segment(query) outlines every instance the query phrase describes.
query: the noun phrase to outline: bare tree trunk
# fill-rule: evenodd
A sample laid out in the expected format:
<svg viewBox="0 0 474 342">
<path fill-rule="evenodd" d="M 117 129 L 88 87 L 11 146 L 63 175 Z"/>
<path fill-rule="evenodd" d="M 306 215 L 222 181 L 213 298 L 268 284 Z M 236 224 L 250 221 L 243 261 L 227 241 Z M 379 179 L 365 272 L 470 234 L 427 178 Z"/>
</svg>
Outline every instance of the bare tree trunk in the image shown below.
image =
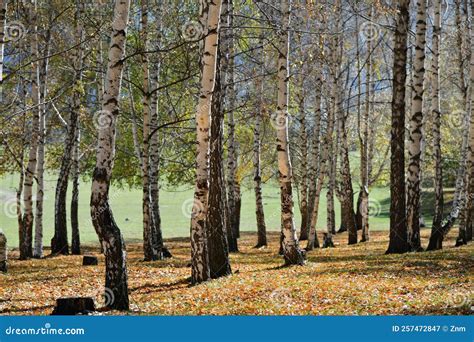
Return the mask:
<svg viewBox="0 0 474 342">
<path fill-rule="evenodd" d="M 466 20 L 469 29 L 467 47 L 470 48 L 470 65 L 469 69 L 470 73 L 470 105 L 469 109 L 470 113 L 469 146 L 468 163 L 468 172 L 469 176 L 468 193 L 467 200 L 468 198 L 467 209 L 466 231 L 465 242 L 472 241 L 473 228 L 474 222 L 474 54 L 473 50 L 474 38 L 474 30 L 473 23 Z M 467 19 L 469 16 L 468 1 L 464 0 L 464 11 Z M 474 12 L 474 1 L 471 1 L 471 19 Z"/>
<path fill-rule="evenodd" d="M 301 216 L 300 237 L 300 240 L 307 240 L 309 231 L 308 212 L 308 139 L 305 107 L 304 70 L 303 66 L 301 66 L 299 81 L 298 107 L 299 113 L 299 121 L 300 127 L 299 142 L 301 150 L 301 173 L 299 185 L 300 195 L 299 193 L 300 203 L 299 207 Z"/>
<path fill-rule="evenodd" d="M 226 54 L 224 41 L 226 37 L 221 33 L 219 37 L 220 44 L 217 55 L 214 90 L 212 94 L 211 121 L 210 146 L 210 178 L 208 206 L 206 229 L 208 244 L 210 276 L 214 279 L 232 274 L 229 258 L 229 254 L 227 240 L 227 216 L 225 202 L 226 194 L 224 174 L 224 164 L 223 160 L 224 148 L 224 122 L 222 80 L 223 75 L 221 69 L 222 56 Z M 227 0 L 222 0 L 222 12 L 227 11 L 228 4 Z M 221 28 L 225 25 L 226 16 L 221 16 Z"/>
<path fill-rule="evenodd" d="M 112 291 L 114 300 L 109 304 L 110 309 L 128 310 L 129 306 L 125 244 L 121 232 L 114 219 L 109 202 L 109 194 L 110 184 L 115 155 L 115 148 L 116 122 L 119 117 L 119 98 L 125 50 L 126 36 L 130 4 L 130 0 L 117 0 L 115 4 L 109 53 L 104 94 L 100 122 L 104 123 L 98 128 L 98 143 L 96 156 L 97 160 L 93 175 L 91 199 L 90 203 L 92 220 L 95 229 L 103 246 L 106 262 L 106 277 L 105 286 Z"/>
<path fill-rule="evenodd" d="M 153 64 L 151 76 L 153 92 L 151 99 L 151 113 L 150 124 L 152 131 L 150 139 L 150 187 L 152 219 L 152 228 L 153 240 L 157 254 L 158 259 L 168 258 L 172 256 L 168 249 L 164 244 L 161 224 L 160 199 L 160 180 L 159 182 L 161 153 L 160 148 L 160 136 L 158 131 L 159 123 L 159 92 L 155 90 L 158 89 L 160 82 L 161 60 L 161 54 Z M 161 7 L 156 15 L 158 35 L 155 39 L 154 43 L 156 48 L 160 49 L 160 44 L 162 32 L 162 19 L 165 9 L 166 3 L 161 3 Z"/>
<path fill-rule="evenodd" d="M 405 106 L 406 84 L 407 43 L 409 24 L 409 10 L 410 0 L 400 0 L 398 3 L 398 11 L 395 31 L 394 46 L 393 83 L 391 135 L 391 164 L 390 181 L 391 187 L 390 191 L 391 195 L 390 216 L 390 237 L 388 249 L 386 253 L 404 253 L 410 250 L 410 246 L 408 242 L 406 218 L 405 177 L 405 158 L 404 154 L 405 138 Z"/>
<path fill-rule="evenodd" d="M 441 135 L 441 121 L 439 83 L 439 64 L 440 46 L 441 24 L 441 0 L 435 0 L 434 5 L 433 35 L 432 42 L 432 49 L 433 53 L 431 70 L 432 74 L 432 91 L 431 100 L 432 106 L 431 111 L 433 118 L 433 149 L 435 174 L 434 181 L 435 203 L 435 208 L 430 239 L 427 250 L 442 249 L 442 242 L 444 238 L 442 231 L 443 208 L 444 206 L 442 176 Z"/>
<path fill-rule="evenodd" d="M 256 202 L 256 215 L 258 238 L 255 248 L 263 247 L 267 245 L 266 229 L 263 204 L 262 193 L 261 162 L 261 146 L 260 129 L 264 107 L 264 100 L 263 96 L 264 90 L 264 65 L 265 63 L 263 42 L 263 37 L 261 34 L 259 42 L 262 47 L 262 50 L 260 62 L 261 63 L 260 74 L 256 79 L 255 83 L 257 104 L 255 110 L 254 134 L 253 151 L 254 181 L 254 187 Z"/>
<path fill-rule="evenodd" d="M 4 58 L 5 36 L 6 23 L 7 5 L 8 1 L 6 0 L 0 0 L 0 102 L 4 101 L 3 100 L 3 78 Z"/>
<path fill-rule="evenodd" d="M 354 193 L 353 189 L 349 157 L 349 148 L 346 127 L 346 117 L 340 101 L 337 103 L 338 109 L 338 116 L 340 140 L 340 149 L 339 147 L 340 154 L 342 191 L 341 208 L 341 226 L 345 226 L 348 231 L 348 245 L 355 244 L 358 242 L 357 231 L 357 224 L 354 209 Z"/>
<path fill-rule="evenodd" d="M 72 236 L 71 243 L 71 253 L 74 255 L 80 255 L 81 251 L 78 213 L 79 195 L 79 155 L 80 133 L 80 129 L 78 124 L 76 130 L 74 147 L 72 153 L 71 177 L 72 179 L 72 192 L 71 205 L 70 209 L 71 227 Z"/>
<path fill-rule="evenodd" d="M 415 49 L 416 51 L 413 66 L 413 89 L 411 113 L 408 145 L 409 161 L 407 183 L 407 221 L 408 239 L 412 251 L 418 251 L 422 250 L 420 236 L 420 212 L 421 204 L 420 200 L 421 184 L 421 148 L 423 137 L 423 97 L 424 89 L 425 57 L 426 33 L 426 0 L 417 0 L 416 36 Z"/>
<path fill-rule="evenodd" d="M 72 50 L 72 61 L 74 69 L 74 86 L 69 106 L 70 110 L 67 136 L 58 179 L 56 186 L 55 201 L 55 233 L 51 241 L 52 254 L 69 254 L 69 249 L 67 231 L 67 224 L 66 199 L 70 173 L 73 162 L 78 137 L 79 123 L 79 115 L 81 107 L 81 99 L 82 95 L 81 90 L 83 59 L 83 48 L 80 44 L 77 48 Z M 83 29 L 80 21 L 81 5 L 77 4 L 75 19 L 75 41 L 77 45 L 83 40 Z M 73 196 L 73 201 L 78 199 Z M 72 232 L 73 239 L 75 234 Z"/>
<path fill-rule="evenodd" d="M 196 113 L 197 152 L 196 161 L 196 180 L 194 198 L 194 203 L 191 222 L 191 266 L 192 270 L 191 279 L 191 284 L 196 284 L 210 279 L 210 271 L 208 250 L 206 222 L 208 209 L 209 175 L 209 152 L 210 126 L 212 99 L 215 83 L 218 46 L 218 34 L 220 19 L 221 5 L 221 1 L 208 2 L 203 0 L 200 5 L 202 11 L 200 20 L 204 30 L 204 43 L 202 51 L 201 66 L 201 85 L 199 98 Z"/>
<path fill-rule="evenodd" d="M 357 215 L 356 219 L 361 221 L 356 225 L 362 230 L 361 242 L 369 241 L 369 178 L 369 156 L 368 152 L 369 136 L 370 101 L 371 97 L 372 67 L 372 40 L 368 40 L 367 45 L 367 57 L 365 81 L 365 104 L 364 113 L 361 122 L 361 131 L 360 135 L 361 155 L 360 171 L 361 187 L 357 204 L 357 208 L 359 215 Z M 372 17 L 372 8 L 369 12 L 369 21 Z"/>
<path fill-rule="evenodd" d="M 456 180 L 456 184 L 451 212 L 442 226 L 440 221 L 440 228 L 435 227 L 434 222 L 429 244 L 427 250 L 441 249 L 443 240 L 459 217 L 460 221 L 460 229 L 462 230 L 465 223 L 464 217 L 466 201 L 465 197 L 466 177 L 466 166 L 468 155 L 468 146 L 469 130 L 463 130 L 461 149 L 461 155 L 460 164 L 457 171 Z M 462 90 L 464 104 L 466 109 L 463 116 L 463 127 L 468 127 L 469 123 L 469 117 L 468 110 L 469 102 L 467 96 L 467 92 L 466 83 L 464 79 L 464 59 L 462 49 L 463 32 L 461 24 L 460 0 L 456 0 L 456 16 L 457 36 L 458 68 L 460 79 L 460 87 Z M 439 53 L 434 55 L 437 65 L 439 62 Z M 432 86 L 439 92 L 439 82 Z M 439 38 L 436 43 L 439 52 Z M 435 14 L 437 14 L 438 8 L 436 5 Z M 435 73 L 439 70 L 438 64 Z M 437 191 L 440 189 L 434 189 L 437 196 Z M 435 211 L 435 219 L 437 213 Z M 441 175 L 441 170 L 438 171 Z M 440 12 L 441 5 L 439 5 Z M 440 24 L 436 26 L 441 27 Z M 435 154 L 437 151 L 435 147 Z"/>
<path fill-rule="evenodd" d="M 312 143 L 312 161 L 310 171 L 311 179 L 309 185 L 309 209 L 310 211 L 309 216 L 310 218 L 308 240 L 306 248 L 307 251 L 312 250 L 314 248 L 319 248 L 319 243 L 316 230 L 316 226 L 318 217 L 319 201 L 326 170 L 326 164 L 328 157 L 326 139 L 324 144 L 320 144 L 321 116 L 322 83 L 321 64 L 320 66 L 319 62 L 316 66 L 315 97 L 315 119 Z M 319 163 L 319 176 L 318 173 L 318 161 Z"/>
<path fill-rule="evenodd" d="M 39 78 L 40 82 L 40 103 L 39 107 L 40 113 L 38 143 L 37 174 L 37 188 L 36 201 L 35 224 L 35 230 L 33 254 L 34 258 L 43 258 L 43 218 L 44 196 L 44 175 L 45 153 L 46 120 L 46 110 L 47 84 L 50 48 L 50 39 L 51 37 L 50 30 L 47 30 L 46 34 L 43 60 L 42 60 L 40 68 L 40 74 Z"/>
<path fill-rule="evenodd" d="M 290 159 L 288 137 L 288 105 L 289 95 L 288 91 L 289 79 L 289 32 L 290 10 L 290 0 L 281 0 L 282 23 L 281 30 L 278 31 L 278 45 L 279 49 L 278 66 L 278 97 L 276 121 L 277 135 L 277 147 L 279 178 L 281 197 L 281 215 L 283 239 L 282 244 L 283 254 L 286 265 L 294 264 L 303 265 L 305 261 L 305 257 L 303 252 L 300 248 L 296 234 L 296 229 L 294 224 L 293 209 L 292 182 L 292 167 Z"/>
<path fill-rule="evenodd" d="M 39 106 L 40 102 L 39 81 L 39 63 L 37 23 L 36 0 L 34 0 L 29 9 L 29 17 L 31 30 L 30 35 L 31 43 L 30 47 L 33 60 L 31 64 L 32 68 L 31 90 L 31 96 L 33 108 L 32 111 L 32 123 L 30 145 L 29 158 L 25 174 L 24 191 L 23 197 L 24 205 L 24 213 L 22 223 L 23 234 L 20 234 L 20 260 L 24 260 L 32 256 L 32 236 L 34 216 L 33 207 L 33 182 L 36 175 L 38 148 L 40 116 L 41 115 Z"/>
<path fill-rule="evenodd" d="M 142 86 L 143 92 L 143 137 L 142 160 L 142 189 L 143 195 L 142 202 L 143 224 L 143 239 L 144 261 L 157 260 L 157 252 L 154 247 L 153 240 L 151 210 L 150 184 L 149 180 L 150 166 L 150 91 L 149 72 L 148 57 L 146 53 L 148 36 L 148 0 L 141 0 L 141 29 L 140 33 L 141 43 L 141 58 L 143 77 L 143 82 Z"/>
<path fill-rule="evenodd" d="M 239 186 L 237 177 L 238 159 L 237 143 L 235 136 L 235 123 L 234 118 L 235 96 L 234 73 L 234 53 L 233 22 L 233 0 L 229 0 L 227 12 L 228 19 L 227 40 L 226 44 L 228 44 L 227 65 L 225 69 L 226 75 L 226 92 L 227 102 L 226 111 L 228 114 L 228 149 L 227 166 L 228 170 L 227 179 L 228 203 L 230 219 L 231 233 L 228 237 L 229 247 L 229 252 L 238 252 L 238 244 L 240 216 L 239 204 L 240 198 Z"/>
</svg>

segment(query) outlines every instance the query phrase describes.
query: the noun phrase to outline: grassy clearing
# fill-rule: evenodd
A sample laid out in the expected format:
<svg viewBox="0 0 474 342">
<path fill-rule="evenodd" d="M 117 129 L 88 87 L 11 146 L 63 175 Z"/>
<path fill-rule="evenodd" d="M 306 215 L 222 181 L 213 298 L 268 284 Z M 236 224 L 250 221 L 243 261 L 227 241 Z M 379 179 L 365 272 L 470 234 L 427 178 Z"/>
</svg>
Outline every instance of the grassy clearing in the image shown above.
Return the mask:
<svg viewBox="0 0 474 342">
<path fill-rule="evenodd" d="M 192 189 L 178 189 L 174 190 L 163 188 L 160 199 L 163 229 L 164 236 L 169 238 L 180 237 L 188 237 L 190 221 L 189 213 L 192 203 L 193 193 Z M 116 220 L 127 242 L 138 242 L 142 237 L 142 225 L 141 206 L 142 194 L 140 189 L 122 189 L 114 188 L 111 192 L 111 202 Z M 15 212 L 15 190 L 18 180 L 17 175 L 8 175 L 0 179 L 0 227 L 6 233 L 10 246 L 18 246 L 18 236 Z M 371 203 L 370 207 L 371 211 L 370 223 L 373 230 L 388 230 L 390 199 L 390 193 L 388 188 L 373 188 L 370 193 Z M 79 217 L 80 223 L 81 241 L 86 244 L 93 244 L 97 243 L 97 237 L 91 224 L 89 203 L 90 197 L 90 184 L 82 183 L 80 188 Z M 263 189 L 266 224 L 269 231 L 278 231 L 280 227 L 280 205 L 279 188 L 274 185 L 266 184 Z M 54 229 L 54 191 L 57 177 L 47 174 L 45 182 L 44 227 L 44 245 L 49 245 Z M 243 189 L 241 226 L 243 231 L 256 231 L 255 206 L 255 197 L 252 189 Z M 433 203 L 431 191 L 422 196 L 426 223 L 431 224 Z M 325 229 L 326 221 L 326 196 L 321 197 L 317 229 Z M 298 228 L 301 221 L 300 214 L 295 199 L 295 223 Z M 336 221 L 338 224 L 340 208 L 338 201 L 336 201 Z M 448 210 L 449 205 L 445 205 Z M 449 198 L 449 192 L 446 197 Z"/>
<path fill-rule="evenodd" d="M 252 248 L 256 240 L 255 234 L 243 234 L 240 243 L 241 252 L 231 256 L 234 275 L 190 288 L 187 280 L 190 274 L 189 261 L 189 242 L 186 238 L 166 241 L 175 256 L 171 260 L 156 262 L 143 262 L 140 244 L 128 244 L 129 285 L 132 314 L 180 315 L 269 314 L 318 315 L 460 314 L 472 314 L 473 296 L 472 290 L 474 261 L 472 257 L 474 250 L 473 244 L 459 248 L 452 248 L 455 233 L 451 234 L 443 251 L 404 254 L 400 255 L 383 255 L 388 244 L 386 232 L 373 232 L 371 242 L 350 247 L 346 246 L 347 234 L 336 236 L 336 248 L 315 250 L 308 255 L 307 266 L 281 268 L 282 261 L 278 254 L 278 234 L 271 233 L 269 248 L 257 250 Z M 35 314 L 51 314 L 56 297 L 65 296 L 93 296 L 100 307 L 104 278 L 104 261 L 102 255 L 98 266 L 81 267 L 82 256 L 63 256 L 39 260 L 17 261 L 18 251 L 11 251 L 10 270 L 7 275 L 0 275 L 0 314 L 28 315 Z M 429 231 L 422 230 L 423 244 L 426 247 Z M 88 247 L 86 253 L 99 254 L 98 248 Z M 117 312 L 102 312 L 102 314 L 120 314 Z"/>
</svg>

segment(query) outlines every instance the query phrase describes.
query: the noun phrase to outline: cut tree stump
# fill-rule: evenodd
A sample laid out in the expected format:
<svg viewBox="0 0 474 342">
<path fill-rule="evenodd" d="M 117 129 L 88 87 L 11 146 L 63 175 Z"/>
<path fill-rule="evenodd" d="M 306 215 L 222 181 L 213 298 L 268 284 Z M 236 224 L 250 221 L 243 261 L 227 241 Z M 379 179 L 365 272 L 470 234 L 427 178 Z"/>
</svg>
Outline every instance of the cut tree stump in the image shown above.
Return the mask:
<svg viewBox="0 0 474 342">
<path fill-rule="evenodd" d="M 94 256 L 84 256 L 83 259 L 83 264 L 84 266 L 91 265 L 98 265 L 98 258 Z"/>
<path fill-rule="evenodd" d="M 56 299 L 56 305 L 51 315 L 70 315 L 87 314 L 95 311 L 95 305 L 94 301 L 92 297 L 65 297 Z"/>
</svg>

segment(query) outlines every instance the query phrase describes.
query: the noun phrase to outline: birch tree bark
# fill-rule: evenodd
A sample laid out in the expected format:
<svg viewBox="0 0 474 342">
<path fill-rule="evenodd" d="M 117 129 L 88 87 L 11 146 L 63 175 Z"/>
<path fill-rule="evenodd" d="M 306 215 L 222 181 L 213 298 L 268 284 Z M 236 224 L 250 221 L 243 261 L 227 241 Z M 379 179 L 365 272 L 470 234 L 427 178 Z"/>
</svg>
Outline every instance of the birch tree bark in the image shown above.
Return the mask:
<svg viewBox="0 0 474 342">
<path fill-rule="evenodd" d="M 74 84 L 69 106 L 70 111 L 67 129 L 67 135 L 64 152 L 61 161 L 59 174 L 56 186 L 55 199 L 55 226 L 54 235 L 51 241 L 52 254 L 69 254 L 69 249 L 67 231 L 67 222 L 66 199 L 69 181 L 70 172 L 78 137 L 79 117 L 81 106 L 81 97 L 83 96 L 82 85 L 83 53 L 83 49 L 80 43 L 83 37 L 83 29 L 80 21 L 81 5 L 77 4 L 75 16 L 75 41 L 78 47 L 72 50 L 72 59 Z M 73 201 L 79 199 L 73 195 Z"/>
<path fill-rule="evenodd" d="M 79 165 L 80 159 L 79 161 L 80 128 L 78 123 L 77 125 L 75 135 L 75 140 L 72 155 L 71 175 L 72 181 L 72 192 L 70 209 L 71 227 L 72 236 L 71 241 L 71 253 L 74 255 L 80 255 L 81 253 L 80 235 L 78 214 L 79 198 L 79 178 L 80 172 Z"/>
<path fill-rule="evenodd" d="M 40 73 L 39 77 L 40 83 L 40 102 L 39 109 L 40 113 L 38 139 L 37 175 L 36 211 L 35 212 L 35 228 L 34 239 L 33 258 L 43 258 L 43 218 L 44 196 L 44 180 L 45 148 L 46 126 L 46 109 L 47 85 L 49 61 L 51 31 L 48 29 L 45 35 L 45 42 L 43 58 L 40 64 Z"/>
<path fill-rule="evenodd" d="M 141 47 L 141 59 L 143 78 L 143 82 L 142 86 L 143 92 L 143 134 L 142 157 L 142 202 L 143 224 L 143 239 L 144 261 L 157 260 L 157 252 L 153 243 L 151 208 L 150 183 L 149 181 L 150 165 L 150 93 L 149 70 L 149 61 L 146 53 L 147 49 L 148 31 L 148 0 L 141 0 L 141 29 L 140 33 Z"/>
<path fill-rule="evenodd" d="M 222 83 L 225 76 L 222 72 L 221 66 L 226 64 L 225 58 L 221 58 L 226 55 L 228 46 L 226 43 L 227 36 L 222 29 L 225 28 L 227 17 L 226 13 L 228 10 L 228 0 L 222 0 L 222 14 L 220 19 L 219 42 L 217 54 L 214 89 L 212 95 L 211 118 L 210 149 L 210 179 L 207 220 L 206 225 L 208 242 L 210 277 L 214 279 L 232 274 L 229 258 L 229 253 L 227 239 L 227 228 L 229 228 L 225 202 L 227 196 L 225 186 L 223 154 L 224 154 L 224 101 L 225 95 Z"/>
<path fill-rule="evenodd" d="M 408 144 L 409 161 L 407 183 L 407 220 L 408 238 L 412 251 L 418 251 L 422 250 L 420 236 L 420 198 L 421 186 L 420 182 L 421 178 L 421 147 L 423 136 L 423 103 L 425 63 L 426 27 L 426 0 L 417 0 L 416 34 L 415 49 L 415 56 L 413 64 L 413 90 Z"/>
<path fill-rule="evenodd" d="M 410 0 L 399 0 L 397 3 L 398 12 L 396 22 L 394 38 L 393 87 L 392 99 L 391 138 L 391 153 L 390 192 L 391 196 L 390 215 L 390 233 L 389 246 L 386 253 L 406 253 L 410 248 L 408 242 L 406 218 L 405 177 L 405 147 L 405 109 L 407 50 L 407 42 L 409 26 L 409 10 Z"/>
<path fill-rule="evenodd" d="M 228 25 L 227 42 L 228 45 L 226 73 L 226 93 L 227 101 L 226 111 L 228 114 L 228 149 L 227 166 L 228 170 L 227 179 L 228 201 L 229 212 L 231 231 L 231 236 L 229 236 L 229 252 L 238 252 L 238 244 L 240 217 L 240 190 L 239 181 L 237 176 L 238 162 L 238 157 L 237 144 L 235 136 L 235 123 L 234 118 L 235 96 L 234 73 L 234 55 L 235 51 L 234 47 L 233 28 L 233 0 L 228 0 L 227 18 Z"/>
<path fill-rule="evenodd" d="M 434 181 L 435 203 L 434 214 L 430 239 L 427 250 L 441 249 L 443 237 L 442 228 L 443 211 L 444 207 L 442 176 L 441 135 L 441 116 L 440 107 L 439 74 L 440 41 L 441 29 L 441 0 L 435 0 L 434 5 L 433 35 L 432 40 L 432 50 L 433 52 L 431 69 L 432 75 L 431 114 L 433 118 L 433 149 L 435 174 Z"/>
<path fill-rule="evenodd" d="M 38 38 L 37 31 L 37 4 L 34 0 L 29 9 L 30 31 L 30 49 L 33 60 L 31 64 L 32 71 L 31 88 L 30 92 L 32 103 L 32 123 L 29 156 L 25 176 L 23 199 L 24 203 L 24 210 L 22 226 L 23 234 L 20 234 L 20 260 L 24 260 L 32 256 L 32 236 L 34 219 L 33 204 L 33 182 L 36 175 L 38 148 L 40 115 L 39 68 Z"/>
<path fill-rule="evenodd" d="M 305 261 L 305 256 L 299 245 L 294 224 L 293 209 L 292 182 L 292 167 L 290 159 L 288 139 L 288 131 L 289 67 L 289 33 L 290 11 L 290 0 L 281 0 L 282 23 L 281 28 L 278 32 L 278 47 L 279 51 L 278 64 L 278 94 L 276 123 L 277 133 L 277 148 L 279 179 L 281 195 L 281 211 L 282 233 L 283 238 L 282 245 L 284 260 L 287 265 L 294 264 L 303 265 Z"/>
<path fill-rule="evenodd" d="M 222 2 L 218 0 L 211 2 L 202 0 L 201 5 L 201 16 L 200 20 L 204 30 L 204 41 L 201 62 L 201 81 L 200 94 L 196 111 L 197 154 L 196 159 L 196 179 L 194 197 L 194 202 L 191 221 L 191 283 L 196 284 L 210 279 L 210 274 L 206 222 L 208 207 L 209 177 L 210 123 L 211 115 L 212 97 L 215 83 L 218 46 L 218 35 Z"/>
<path fill-rule="evenodd" d="M 457 171 L 454 195 L 451 211 L 444 223 L 438 227 L 433 224 L 430 240 L 427 250 L 441 249 L 443 240 L 459 217 L 460 221 L 460 230 L 465 223 L 464 216 L 464 211 L 466 203 L 465 195 L 466 179 L 466 166 L 468 155 L 469 129 L 465 129 L 462 134 L 461 151 L 460 163 Z M 461 23 L 461 7 L 460 0 L 455 0 L 455 19 L 457 30 L 457 38 L 456 42 L 457 48 L 457 55 L 459 78 L 459 86 L 462 92 L 463 100 L 465 108 L 462 120 L 464 127 L 469 127 L 469 119 L 468 110 L 469 104 L 466 84 L 464 76 L 463 37 L 464 32 Z M 439 45 L 440 39 L 436 39 L 438 53 L 432 59 L 436 59 L 437 69 L 433 72 L 439 71 Z M 437 90 L 439 95 L 439 75 L 438 79 L 432 87 Z M 441 6 L 436 3 L 435 10 L 435 20 L 437 20 L 436 16 L 437 12 L 441 10 Z M 440 177 L 442 170 L 437 170 L 438 165 L 436 165 L 436 178 Z M 438 196 L 438 191 L 442 190 L 435 187 L 436 196 Z M 437 218 L 436 213 L 435 211 L 435 218 Z M 439 166 L 441 169 L 441 161 Z"/>
<path fill-rule="evenodd" d="M 7 0 L 0 0 L 0 101 L 3 101 L 3 76 L 4 58 L 5 36 L 6 23 L 7 5 Z"/>
<path fill-rule="evenodd" d="M 359 130 L 361 154 L 360 171 L 361 187 L 357 204 L 358 215 L 356 219 L 359 220 L 358 225 L 362 231 L 361 242 L 369 241 L 369 188 L 369 155 L 368 151 L 369 139 L 369 127 L 371 91 L 372 73 L 372 41 L 370 38 L 367 42 L 367 62 L 365 68 L 365 104 L 364 113 L 360 121 Z M 360 91 L 359 89 L 358 98 L 358 110 L 360 113 Z M 372 9 L 371 9 L 368 16 L 368 20 L 371 20 L 372 16 Z M 359 76 L 358 80 L 360 88 L 361 81 Z M 360 55 L 357 63 L 359 64 Z"/>
<path fill-rule="evenodd" d="M 315 67 L 316 71 L 315 90 L 315 121 L 312 142 L 312 163 L 310 175 L 312 175 L 309 187 L 310 201 L 310 212 L 309 214 L 310 218 L 308 239 L 306 249 L 308 252 L 314 248 L 319 248 L 319 243 L 317 235 L 316 228 L 318 216 L 320 196 L 326 172 L 326 165 L 328 157 L 327 132 L 323 140 L 320 145 L 321 116 L 322 84 L 321 64 L 318 62 Z M 318 48 L 322 53 L 322 41 L 321 40 Z M 318 161 L 319 163 L 319 175 L 318 172 Z"/>
<path fill-rule="evenodd" d="M 469 69 L 470 95 L 469 118 L 470 116 L 469 137 L 468 164 L 469 181 L 468 186 L 467 206 L 466 231 L 465 242 L 471 241 L 472 239 L 474 220 L 474 51 L 474 29 L 472 21 L 466 20 L 469 30 L 469 40 L 467 46 L 470 50 L 470 64 Z M 468 2 L 464 0 L 464 6 L 467 19 L 469 16 Z M 471 1 L 471 19 L 474 12 L 474 1 Z"/>
<path fill-rule="evenodd" d="M 309 224 L 308 219 L 308 140 L 305 106 L 305 95 L 303 69 L 303 65 L 302 68 L 300 78 L 300 93 L 298 97 L 299 120 L 300 128 L 299 136 L 301 148 L 301 178 L 299 183 L 300 197 L 300 211 L 301 217 L 300 236 L 300 240 L 307 240 Z"/>
<path fill-rule="evenodd" d="M 255 110 L 253 153 L 254 181 L 254 187 L 256 203 L 256 216 L 258 239 L 255 248 L 259 248 L 267 245 L 266 227 L 265 222 L 262 194 L 261 156 L 261 142 L 260 133 L 262 120 L 262 116 L 264 111 L 264 100 L 263 96 L 264 90 L 264 67 L 265 63 L 264 52 L 264 45 L 263 34 L 260 35 L 259 43 L 262 49 L 260 61 L 261 65 L 260 70 L 260 74 L 256 79 L 255 83 L 257 104 Z"/>
<path fill-rule="evenodd" d="M 125 244 L 121 232 L 114 219 L 109 202 L 109 190 L 115 155 L 115 148 L 116 122 L 119 117 L 119 98 L 125 50 L 126 36 L 130 4 L 130 0 L 116 0 L 114 8 L 114 18 L 112 24 L 112 32 L 109 51 L 104 95 L 100 120 L 101 125 L 98 130 L 98 143 L 96 155 L 96 164 L 93 174 L 91 201 L 90 200 L 92 222 L 102 244 L 105 256 L 106 270 L 106 277 L 105 286 L 112 291 L 114 300 L 109 305 L 110 309 L 128 310 L 129 306 Z"/>
<path fill-rule="evenodd" d="M 161 223 L 160 200 L 160 185 L 159 187 L 161 153 L 160 144 L 160 137 L 158 129 L 159 125 L 159 93 L 157 90 L 160 84 L 161 60 L 161 54 L 152 64 L 151 80 L 154 91 L 151 97 L 151 110 L 150 125 L 152 130 L 150 140 L 150 175 L 149 179 L 150 185 L 151 208 L 153 242 L 157 251 L 157 258 L 161 259 L 173 256 L 164 244 Z M 157 36 L 154 42 L 154 46 L 158 51 L 161 47 L 162 25 L 162 18 L 167 6 L 167 2 L 163 2 L 159 1 L 159 8 L 154 19 L 158 21 L 157 26 Z"/>
</svg>

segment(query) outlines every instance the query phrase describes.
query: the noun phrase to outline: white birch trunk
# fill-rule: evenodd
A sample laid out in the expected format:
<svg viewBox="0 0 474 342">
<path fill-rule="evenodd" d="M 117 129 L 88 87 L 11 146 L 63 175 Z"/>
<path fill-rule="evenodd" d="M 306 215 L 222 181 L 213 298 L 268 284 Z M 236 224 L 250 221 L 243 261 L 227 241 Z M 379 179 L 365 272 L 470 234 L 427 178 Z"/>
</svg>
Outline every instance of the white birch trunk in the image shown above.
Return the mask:
<svg viewBox="0 0 474 342">
<path fill-rule="evenodd" d="M 417 0 L 417 6 L 416 29 L 415 56 L 413 64 L 413 89 L 411 111 L 411 115 L 409 123 L 408 151 L 409 157 L 409 161 L 407 183 L 407 221 L 408 237 L 412 251 L 418 251 L 421 249 L 420 230 L 420 198 L 421 186 L 420 182 L 421 178 L 421 148 L 423 136 L 423 104 L 425 61 L 426 29 L 426 0 Z"/>
<path fill-rule="evenodd" d="M 208 204 L 209 178 L 209 154 L 210 124 L 212 96 L 214 90 L 218 45 L 218 33 L 220 18 L 221 4 L 221 0 L 216 0 L 212 2 L 206 0 L 202 0 L 201 6 L 202 12 L 200 20 L 204 27 L 204 37 L 203 54 L 201 60 L 201 81 L 200 94 L 196 111 L 196 130 L 197 136 L 196 143 L 197 147 L 196 166 L 196 180 L 194 196 L 194 202 L 191 221 L 191 266 L 192 270 L 191 279 L 192 284 L 196 284 L 210 279 L 210 272 L 207 246 L 206 223 Z"/>
<path fill-rule="evenodd" d="M 33 60 L 31 64 L 32 72 L 31 86 L 32 116 L 32 121 L 30 147 L 27 168 L 25 174 L 24 191 L 23 195 L 24 209 L 22 229 L 24 231 L 20 235 L 20 259 L 23 260 L 32 256 L 32 241 L 34 217 L 33 204 L 33 184 L 36 173 L 38 150 L 39 129 L 40 117 L 40 110 L 39 75 L 37 23 L 36 0 L 31 5 L 29 12 L 30 23 L 31 55 Z"/>
<path fill-rule="evenodd" d="M 130 0 L 116 0 L 114 8 L 114 15 L 112 25 L 112 32 L 108 58 L 108 62 L 102 108 L 100 113 L 98 135 L 98 143 L 96 155 L 96 164 L 93 175 L 91 195 L 91 212 L 92 222 L 102 244 L 105 256 L 106 270 L 106 279 L 105 286 L 112 291 L 114 300 L 109 304 L 110 308 L 120 310 L 128 310 L 129 306 L 125 244 L 119 228 L 115 222 L 109 202 L 109 190 L 115 155 L 116 122 L 119 117 L 119 99 L 123 67 L 123 59 L 125 55 L 126 34 L 129 15 Z"/>
<path fill-rule="evenodd" d="M 277 99 L 276 128 L 278 167 L 281 198 L 282 246 L 283 255 L 285 260 L 285 264 L 296 264 L 303 265 L 305 261 L 304 253 L 300 248 L 296 234 L 296 230 L 294 222 L 293 209 L 292 182 L 292 167 L 290 159 L 288 129 L 288 111 L 289 89 L 289 32 L 290 10 L 290 0 L 281 0 L 282 23 L 281 28 L 278 32 L 278 47 L 279 51 L 278 62 L 278 95 Z"/>
</svg>

